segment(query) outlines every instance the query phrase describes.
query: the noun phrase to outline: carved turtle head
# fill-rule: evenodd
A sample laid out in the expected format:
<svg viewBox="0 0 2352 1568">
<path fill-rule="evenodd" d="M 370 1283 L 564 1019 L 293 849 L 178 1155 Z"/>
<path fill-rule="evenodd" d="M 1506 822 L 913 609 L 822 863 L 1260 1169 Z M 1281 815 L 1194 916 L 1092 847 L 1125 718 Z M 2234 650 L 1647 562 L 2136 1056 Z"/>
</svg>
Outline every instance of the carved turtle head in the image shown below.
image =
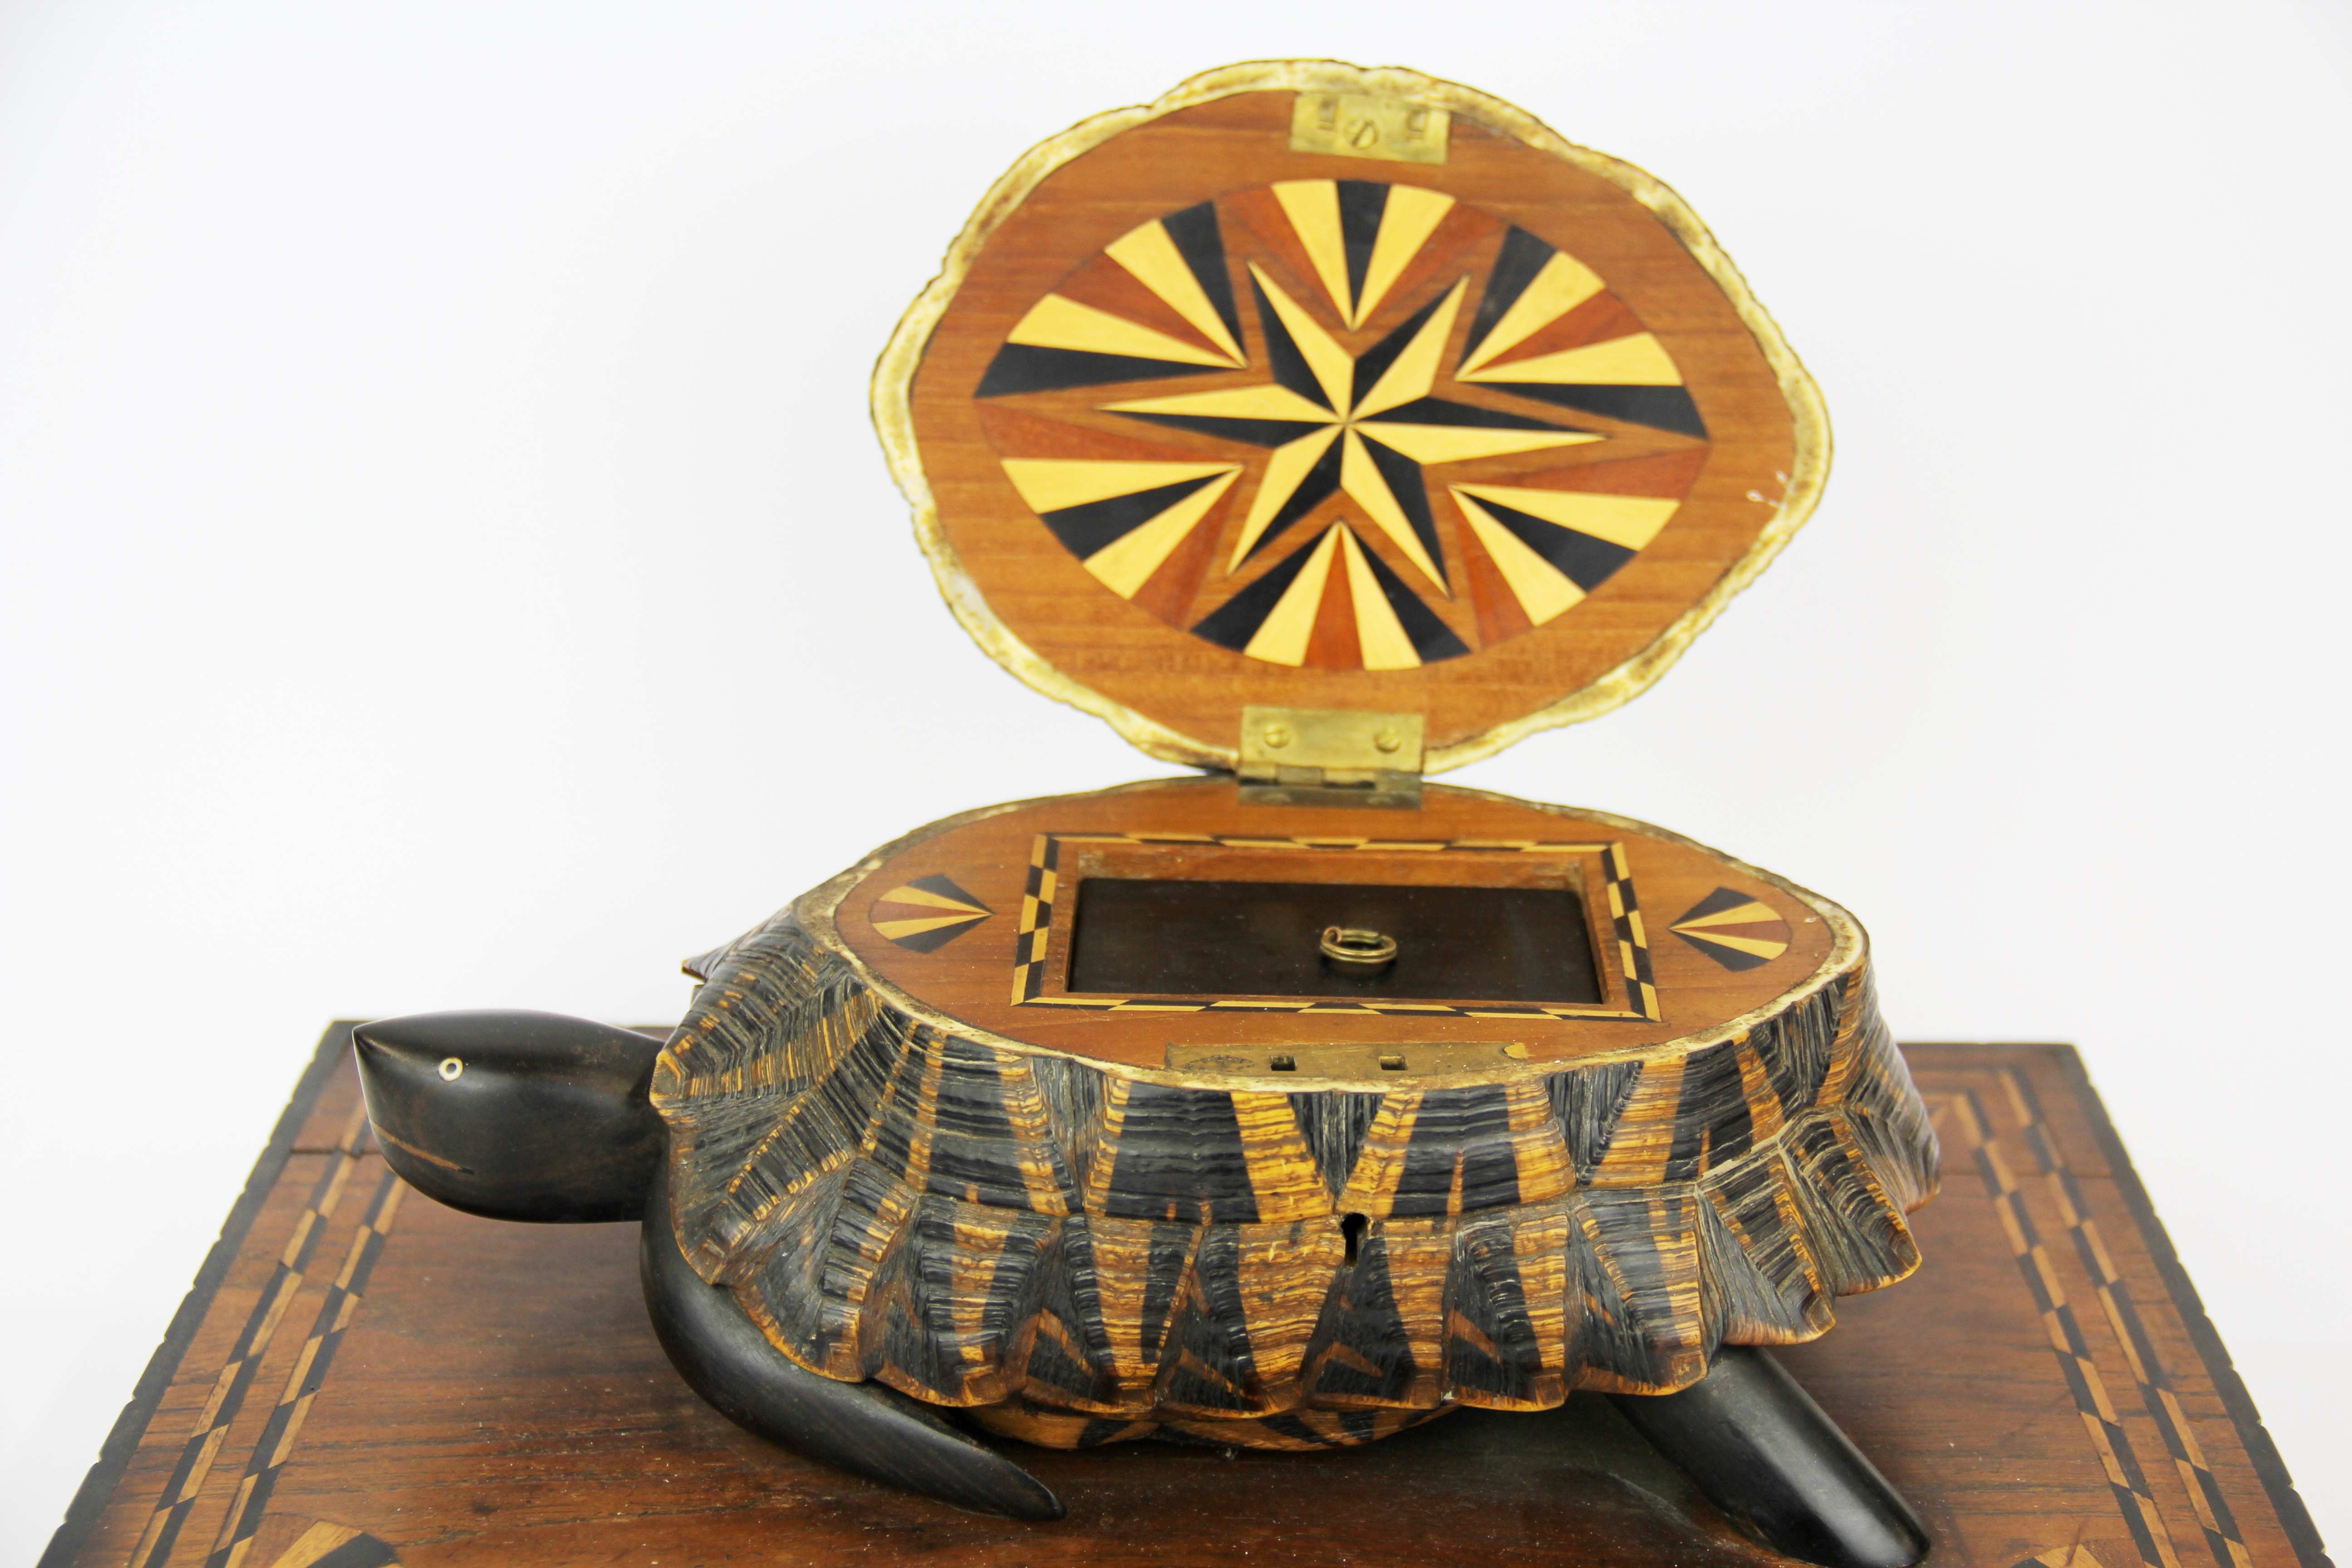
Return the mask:
<svg viewBox="0 0 2352 1568">
<path fill-rule="evenodd" d="M 372 1121 L 388 1163 L 409 1184 L 443 1204 L 491 1217 L 535 1221 L 635 1220 L 641 1216 L 663 1142 L 661 1126 L 647 1102 L 646 1088 L 659 1042 L 640 1034 L 578 1019 L 532 1011 L 422 1014 L 362 1025 L 354 1032 L 355 1054 Z"/>
</svg>

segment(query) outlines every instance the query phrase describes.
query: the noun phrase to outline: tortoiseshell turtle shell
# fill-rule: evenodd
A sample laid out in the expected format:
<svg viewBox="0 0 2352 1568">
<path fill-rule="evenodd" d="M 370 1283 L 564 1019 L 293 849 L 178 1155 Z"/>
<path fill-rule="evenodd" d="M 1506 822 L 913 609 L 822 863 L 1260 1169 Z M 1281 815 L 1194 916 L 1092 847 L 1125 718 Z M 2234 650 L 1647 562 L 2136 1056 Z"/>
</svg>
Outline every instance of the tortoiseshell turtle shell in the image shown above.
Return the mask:
<svg viewBox="0 0 2352 1568">
<path fill-rule="evenodd" d="M 1606 837 L 1646 880 L 1733 881 L 1814 926 L 1811 948 L 1748 972 L 1722 973 L 1698 940 L 1649 958 L 1669 1005 L 1696 1029 L 1485 1009 L 1483 1017 L 1242 1016 L 1156 1001 L 1150 1027 L 1297 1039 L 1437 1027 L 1537 1040 L 1550 1061 L 1496 1056 L 1488 1072 L 1334 1078 L 1131 1066 L 1010 1037 L 1020 1005 L 980 1027 L 902 988 L 919 975 L 1033 951 L 1038 935 L 995 918 L 1032 871 L 996 849 L 1042 822 L 1168 821 L 1179 804 L 1208 811 L 1220 785 L 1199 780 L 975 813 L 910 835 L 690 969 L 705 981 L 655 1068 L 651 1099 L 669 1129 L 673 1225 L 697 1273 L 727 1288 L 782 1354 L 826 1378 L 877 1381 L 1032 1443 L 1080 1447 L 1167 1429 L 1242 1446 L 1290 1448 L 1362 1443 L 1459 1405 L 1540 1411 L 1579 1388 L 1664 1394 L 1699 1380 L 1719 1345 L 1805 1342 L 1831 1326 L 1832 1298 L 1901 1279 L 1919 1260 L 1903 1215 L 1935 1190 L 1936 1140 L 1876 1005 L 1864 931 L 1835 904 L 1653 828 L 1584 812 L 1561 839 Z M 957 900 L 982 913 L 975 934 L 922 952 L 877 939 L 911 868 L 947 864 L 962 898 L 915 907 L 946 923 Z M 1504 807 L 1496 798 L 1434 789 L 1421 826 Z M 1631 1026 L 1664 1041 L 1611 1053 L 1605 1030 Z M 1708 1012 L 1765 998 L 1731 1019 Z"/>
</svg>

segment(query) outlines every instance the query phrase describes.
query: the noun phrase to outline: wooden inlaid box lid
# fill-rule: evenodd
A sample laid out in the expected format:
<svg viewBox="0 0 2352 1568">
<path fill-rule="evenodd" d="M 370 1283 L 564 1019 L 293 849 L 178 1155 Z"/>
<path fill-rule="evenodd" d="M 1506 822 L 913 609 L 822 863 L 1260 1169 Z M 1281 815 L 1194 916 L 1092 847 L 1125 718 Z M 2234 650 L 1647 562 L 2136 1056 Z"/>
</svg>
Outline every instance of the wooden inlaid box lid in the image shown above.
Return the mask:
<svg viewBox="0 0 2352 1568">
<path fill-rule="evenodd" d="M 1674 193 L 1635 167 L 1574 145 L 1502 100 L 1409 71 L 1294 61 L 1239 66 L 1199 76 L 1149 106 L 1097 116 L 1034 149 L 988 195 L 884 353 L 874 383 L 875 416 L 944 595 L 982 647 L 1034 688 L 1104 717 L 1147 752 L 1172 762 L 1235 769 L 1245 708 L 1419 715 L 1427 772 L 1462 765 L 1538 729 L 1593 717 L 1646 689 L 1786 542 L 1813 505 L 1828 465 L 1828 433 L 1816 388 L 1711 236 Z"/>
</svg>

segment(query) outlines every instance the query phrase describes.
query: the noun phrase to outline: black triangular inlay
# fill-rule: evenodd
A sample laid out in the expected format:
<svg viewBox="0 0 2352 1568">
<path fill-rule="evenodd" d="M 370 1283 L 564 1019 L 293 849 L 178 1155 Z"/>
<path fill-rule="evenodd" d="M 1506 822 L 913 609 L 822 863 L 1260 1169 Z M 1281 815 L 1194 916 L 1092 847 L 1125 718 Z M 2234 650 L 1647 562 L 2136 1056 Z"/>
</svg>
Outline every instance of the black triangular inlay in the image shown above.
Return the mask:
<svg viewBox="0 0 2352 1568">
<path fill-rule="evenodd" d="M 1351 317 L 1362 295 L 1370 261 L 1375 247 L 1391 187 L 1384 184 L 1363 181 L 1343 180 L 1336 182 L 1340 226 L 1350 296 L 1345 307 Z"/>
<path fill-rule="evenodd" d="M 1338 489 L 1342 466 L 1342 442 L 1335 438 L 1276 512 L 1244 558 L 1252 558 Z"/>
<path fill-rule="evenodd" d="M 912 880 L 905 885 L 964 902 L 982 910 L 988 908 L 973 896 L 943 874 L 935 874 Z"/>
<path fill-rule="evenodd" d="M 1328 425 L 1309 422 L 1117 410 L 1125 417 L 1263 447 L 1276 447 L 1323 428 Z"/>
<path fill-rule="evenodd" d="M 1242 330 L 1214 204 L 1204 202 L 1161 219 L 1164 229 L 1237 344 L 1242 341 Z"/>
<path fill-rule="evenodd" d="M 961 919 L 959 922 L 890 939 L 898 945 L 919 953 L 929 953 L 937 951 L 964 934 L 989 917 L 985 915 L 971 915 Z M 950 911 L 937 911 L 940 919 L 949 919 Z"/>
<path fill-rule="evenodd" d="M 1386 422 L 1412 425 L 1558 431 L 1573 429 L 1555 423 L 1512 413 L 1433 398 L 1425 397 L 1369 417 L 1368 424 Z"/>
<path fill-rule="evenodd" d="M 1724 968 L 1736 973 L 1760 967 L 1771 961 L 1767 957 L 1717 944 L 1701 932 L 1686 932 L 1676 931 L 1675 934 L 1700 952 Z"/>
<path fill-rule="evenodd" d="M 1351 395 L 1351 407 L 1360 404 L 1443 303 L 1446 296 L 1442 295 L 1429 302 L 1356 361 Z"/>
<path fill-rule="evenodd" d="M 1331 405 L 1303 355 L 1268 299 L 1263 287 L 1253 278 L 1252 286 L 1266 352 L 1269 371 L 1277 384 L 1328 410 Z"/>
<path fill-rule="evenodd" d="M 1466 655 L 1470 649 L 1400 578 L 1372 550 L 1366 548 L 1361 552 L 1418 656 L 1425 664 Z"/>
<path fill-rule="evenodd" d="M 1213 482 L 1221 476 L 1211 475 L 1040 514 L 1048 527 L 1073 553 L 1085 560 Z"/>
<path fill-rule="evenodd" d="M 1225 367 L 1195 365 L 1181 363 L 1006 342 L 1001 347 L 973 396 L 985 398 L 1213 373 Z"/>
<path fill-rule="evenodd" d="M 1719 887 L 1687 910 L 1675 923 L 1679 924 L 1723 911 L 1754 900 L 1751 895 Z"/>
<path fill-rule="evenodd" d="M 1475 503 L 1580 588 L 1589 592 L 1599 586 L 1635 556 L 1635 551 L 1543 520 L 1481 497 Z"/>
<path fill-rule="evenodd" d="M 1322 542 L 1319 536 L 1304 544 L 1192 628 L 1194 635 L 1237 652 L 1244 649 Z"/>
<path fill-rule="evenodd" d="M 1433 563 L 1437 564 L 1443 582 L 1443 555 L 1420 465 L 1367 437 L 1365 448 Z"/>
<path fill-rule="evenodd" d="M 312 1568 L 391 1568 L 399 1561 L 389 1545 L 371 1535 L 362 1534 L 344 1542 L 314 1562 Z"/>
<path fill-rule="evenodd" d="M 1706 440 L 1708 433 L 1687 390 L 1683 386 L 1533 384 L 1489 382 L 1484 384 L 1525 397 L 1612 419 L 1657 428 Z"/>
<path fill-rule="evenodd" d="M 1555 247 L 1515 226 L 1504 239 L 1463 349 L 1465 362 L 1474 355 L 1485 339 L 1557 252 Z"/>
</svg>

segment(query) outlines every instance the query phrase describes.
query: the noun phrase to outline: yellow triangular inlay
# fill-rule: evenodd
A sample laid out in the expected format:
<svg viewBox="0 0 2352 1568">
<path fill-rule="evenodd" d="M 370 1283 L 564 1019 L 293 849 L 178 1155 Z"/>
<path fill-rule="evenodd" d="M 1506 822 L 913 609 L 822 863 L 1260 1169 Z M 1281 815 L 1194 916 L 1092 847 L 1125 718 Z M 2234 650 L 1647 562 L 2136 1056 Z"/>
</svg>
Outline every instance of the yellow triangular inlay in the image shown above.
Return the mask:
<svg viewBox="0 0 2352 1568">
<path fill-rule="evenodd" d="M 1132 597 L 1233 484 L 1237 469 L 1194 492 L 1083 561 L 1087 571 L 1123 598 Z"/>
<path fill-rule="evenodd" d="M 1394 669 L 1416 668 L 1423 662 L 1382 591 L 1354 531 L 1342 527 L 1340 533 L 1363 668 L 1370 669 Z"/>
<path fill-rule="evenodd" d="M 1786 942 L 1768 941 L 1734 936 L 1716 931 L 1687 931 L 1678 926 L 1672 929 L 1693 939 L 1766 959 L 1775 958 L 1787 951 L 1789 945 Z"/>
<path fill-rule="evenodd" d="M 1028 312 L 1008 335 L 1007 342 L 1024 345 L 1134 357 L 1223 368 L 1231 363 L 1224 357 L 1083 303 L 1050 293 Z"/>
<path fill-rule="evenodd" d="M 1647 546 L 1680 506 L 1677 500 L 1467 484 L 1454 487 L 1457 493 L 1474 496 L 1636 552 Z"/>
<path fill-rule="evenodd" d="M 1343 232 L 1340 220 L 1337 183 L 1327 180 L 1278 183 L 1271 187 L 1342 320 L 1353 327 L 1356 318 L 1349 292 Z"/>
<path fill-rule="evenodd" d="M 1216 474 L 1237 471 L 1240 465 L 1229 463 L 1186 463 L 1048 459 L 1003 459 L 1003 468 L 1025 503 L 1042 514 Z"/>
<path fill-rule="evenodd" d="M 1707 927 L 1780 921 L 1781 918 L 1777 912 L 1759 901 L 1751 900 L 1723 910 L 1675 923 L 1671 929 L 1680 931 Z"/>
<path fill-rule="evenodd" d="M 1352 429 L 1347 433 L 1342 457 L 1341 487 L 1433 584 L 1445 592 L 1445 583 L 1365 447 L 1361 437 Z"/>
<path fill-rule="evenodd" d="M 1228 564 L 1228 572 L 1237 569 L 1272 521 L 1328 447 L 1341 427 L 1328 424 L 1307 436 L 1277 447 L 1271 454 Z"/>
<path fill-rule="evenodd" d="M 1442 356 L 1468 284 L 1466 279 L 1458 281 L 1354 412 L 1356 417 L 1368 417 L 1430 395 Z"/>
<path fill-rule="evenodd" d="M 1328 530 L 1304 567 L 1243 650 L 1251 658 L 1296 668 L 1303 663 L 1335 553 L 1339 530 Z"/>
<path fill-rule="evenodd" d="M 1464 363 L 1457 375 L 1467 380 L 1485 363 L 1518 343 L 1603 289 L 1604 286 L 1599 277 L 1573 258 L 1557 251 Z"/>
<path fill-rule="evenodd" d="M 1279 419 L 1328 425 L 1335 418 L 1331 412 L 1282 385 L 1271 383 L 1261 385 L 1129 401 L 1102 405 L 1108 412 L 1175 414 L 1208 417 Z"/>
<path fill-rule="evenodd" d="M 1160 221 L 1156 220 L 1134 229 L 1107 247 L 1107 253 L 1128 272 L 1221 349 L 1237 367 L 1244 363 L 1243 353 Z"/>
<path fill-rule="evenodd" d="M 884 936 L 894 940 L 950 926 L 973 923 L 985 915 L 958 914 L 929 918 L 873 921 L 874 929 Z"/>
<path fill-rule="evenodd" d="M 2031 1560 L 2050 1568 L 2105 1568 L 2102 1562 L 2089 1546 L 2078 1543 L 2052 1549 L 2039 1554 Z"/>
<path fill-rule="evenodd" d="M 1653 334 L 1645 332 L 1500 365 L 1490 363 L 1475 372 L 1465 372 L 1460 378 L 1466 381 L 1552 384 L 1682 385 L 1679 371 Z"/>
<path fill-rule="evenodd" d="M 1456 488 L 1453 489 L 1456 501 L 1479 540 L 1496 563 L 1531 623 L 1542 626 L 1583 599 L 1585 592 Z"/>
<path fill-rule="evenodd" d="M 268 1568 L 308 1568 L 351 1542 L 361 1539 L 363 1533 L 357 1528 L 319 1521 L 310 1525 L 294 1543 L 271 1563 Z"/>
<path fill-rule="evenodd" d="M 992 912 L 980 906 L 906 884 L 883 894 L 876 902 L 910 904 L 985 915 Z"/>
<path fill-rule="evenodd" d="M 1452 197 L 1418 187 L 1392 184 L 1383 208 L 1381 226 L 1367 268 L 1362 294 L 1350 324 L 1358 325 L 1369 318 L 1454 203 Z"/>
<path fill-rule="evenodd" d="M 1421 464 L 1435 464 L 1591 443 L 1605 437 L 1583 432 L 1505 429 L 1454 426 L 1424 426 L 1378 421 L 1366 424 L 1363 433 Z"/>
<path fill-rule="evenodd" d="M 1253 262 L 1250 271 L 1265 294 L 1334 410 L 1346 410 L 1352 391 L 1353 360 L 1311 317 Z"/>
</svg>

